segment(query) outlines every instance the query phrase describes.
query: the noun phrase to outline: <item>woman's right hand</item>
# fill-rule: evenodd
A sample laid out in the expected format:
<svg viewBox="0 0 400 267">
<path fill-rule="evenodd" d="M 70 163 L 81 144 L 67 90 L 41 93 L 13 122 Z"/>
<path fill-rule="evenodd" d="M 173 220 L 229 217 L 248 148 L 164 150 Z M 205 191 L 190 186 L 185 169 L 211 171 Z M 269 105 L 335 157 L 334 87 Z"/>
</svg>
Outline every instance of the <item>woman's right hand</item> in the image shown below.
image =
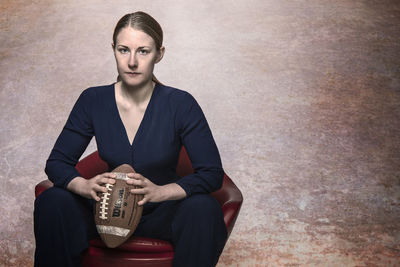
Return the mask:
<svg viewBox="0 0 400 267">
<path fill-rule="evenodd" d="M 115 184 L 115 174 L 111 173 L 104 173 L 96 176 L 90 179 L 86 179 L 82 177 L 76 177 L 70 181 L 71 182 L 67 185 L 67 189 L 86 198 L 95 200 L 100 202 L 100 197 L 96 194 L 99 192 L 103 193 L 107 192 L 107 188 L 104 186 L 106 183 Z"/>
</svg>

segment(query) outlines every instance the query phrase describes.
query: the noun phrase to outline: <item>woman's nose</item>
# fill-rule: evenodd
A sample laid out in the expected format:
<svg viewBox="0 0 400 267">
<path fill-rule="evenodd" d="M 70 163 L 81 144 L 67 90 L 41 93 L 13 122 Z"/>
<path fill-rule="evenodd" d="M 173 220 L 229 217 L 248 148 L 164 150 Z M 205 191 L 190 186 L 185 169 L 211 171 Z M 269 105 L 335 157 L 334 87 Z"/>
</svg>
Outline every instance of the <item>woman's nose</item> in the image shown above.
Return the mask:
<svg viewBox="0 0 400 267">
<path fill-rule="evenodd" d="M 137 67 L 137 62 L 135 54 L 136 53 L 132 53 L 130 56 L 128 64 L 129 67 L 132 68 Z"/>
</svg>

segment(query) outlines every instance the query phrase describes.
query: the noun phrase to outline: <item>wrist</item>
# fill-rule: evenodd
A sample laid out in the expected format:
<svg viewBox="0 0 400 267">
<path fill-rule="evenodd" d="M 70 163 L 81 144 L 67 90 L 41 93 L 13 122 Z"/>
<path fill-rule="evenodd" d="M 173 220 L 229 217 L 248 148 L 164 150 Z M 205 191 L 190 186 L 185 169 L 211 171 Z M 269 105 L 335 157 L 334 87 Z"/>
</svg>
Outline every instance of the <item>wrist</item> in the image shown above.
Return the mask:
<svg viewBox="0 0 400 267">
<path fill-rule="evenodd" d="M 171 183 L 162 186 L 162 196 L 163 200 L 178 200 L 186 197 L 186 193 L 183 189 L 182 187 L 175 183 Z"/>
<path fill-rule="evenodd" d="M 70 181 L 67 186 L 67 189 L 75 193 L 78 193 L 80 188 L 82 187 L 82 184 L 86 182 L 86 179 L 82 177 L 78 176 L 77 176 Z"/>
</svg>

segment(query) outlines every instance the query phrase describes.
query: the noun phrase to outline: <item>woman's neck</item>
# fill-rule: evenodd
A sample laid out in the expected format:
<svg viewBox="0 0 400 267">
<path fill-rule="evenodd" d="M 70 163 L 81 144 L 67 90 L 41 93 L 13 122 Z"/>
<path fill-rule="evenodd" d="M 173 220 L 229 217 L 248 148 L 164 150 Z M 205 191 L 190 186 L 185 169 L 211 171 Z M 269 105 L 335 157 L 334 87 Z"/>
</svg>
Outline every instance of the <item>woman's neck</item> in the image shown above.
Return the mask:
<svg viewBox="0 0 400 267">
<path fill-rule="evenodd" d="M 120 81 L 118 86 L 121 99 L 125 102 L 127 102 L 138 106 L 149 101 L 155 86 L 155 84 L 151 79 L 150 82 L 143 86 L 139 87 L 131 87 L 127 86 L 124 82 Z"/>
</svg>

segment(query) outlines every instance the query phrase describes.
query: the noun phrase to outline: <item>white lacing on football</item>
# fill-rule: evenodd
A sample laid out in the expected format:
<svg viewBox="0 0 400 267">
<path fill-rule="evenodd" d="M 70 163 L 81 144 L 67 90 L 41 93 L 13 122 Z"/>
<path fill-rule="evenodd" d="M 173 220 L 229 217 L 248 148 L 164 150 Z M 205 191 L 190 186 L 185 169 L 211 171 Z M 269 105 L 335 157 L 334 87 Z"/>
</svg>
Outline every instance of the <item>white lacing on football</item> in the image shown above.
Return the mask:
<svg viewBox="0 0 400 267">
<path fill-rule="evenodd" d="M 116 173 L 116 175 L 115 179 L 122 180 L 128 180 L 129 178 L 127 174 L 127 173 L 114 172 L 115 175 Z"/>
<path fill-rule="evenodd" d="M 129 234 L 130 230 L 128 229 L 114 226 L 102 225 L 96 225 L 99 234 L 107 234 L 114 235 L 118 236 L 125 237 Z"/>
<path fill-rule="evenodd" d="M 100 214 L 99 218 L 102 219 L 106 220 L 107 219 L 108 201 L 110 199 L 109 196 L 112 195 L 108 192 L 106 192 L 102 194 L 102 196 L 100 206 Z M 107 187 L 108 191 L 111 191 L 113 186 L 113 185 L 107 183 L 106 185 L 106 189 Z"/>
</svg>

